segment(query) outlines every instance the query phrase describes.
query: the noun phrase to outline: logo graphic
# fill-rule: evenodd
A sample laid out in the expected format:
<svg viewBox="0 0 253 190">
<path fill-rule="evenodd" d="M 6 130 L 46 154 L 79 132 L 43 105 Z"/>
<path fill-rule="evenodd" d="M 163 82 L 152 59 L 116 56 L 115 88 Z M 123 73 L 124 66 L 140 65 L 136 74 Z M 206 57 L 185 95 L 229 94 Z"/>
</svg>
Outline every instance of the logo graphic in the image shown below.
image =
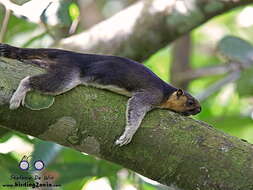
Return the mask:
<svg viewBox="0 0 253 190">
<path fill-rule="evenodd" d="M 28 156 L 24 155 L 18 165 L 19 168 L 23 171 L 28 171 L 30 170 L 32 172 L 23 172 L 23 174 L 11 174 L 10 179 L 12 182 L 8 184 L 2 184 L 2 186 L 0 182 L 0 189 L 7 188 L 12 188 L 19 189 L 24 188 L 35 189 L 41 189 L 42 187 L 48 189 L 56 188 L 61 186 L 61 184 L 54 184 L 55 178 L 54 180 L 54 175 L 47 174 L 43 174 L 39 172 L 34 172 L 35 170 L 40 171 L 44 169 L 45 165 L 43 161 L 39 159 L 34 159 L 36 158 L 30 159 L 33 157 L 30 155 Z"/>
<path fill-rule="evenodd" d="M 45 166 L 42 160 L 38 160 L 34 162 L 34 168 L 37 170 L 42 170 L 44 167 Z"/>
<path fill-rule="evenodd" d="M 24 160 L 20 160 L 22 161 L 19 163 L 19 168 L 22 170 L 28 170 L 29 169 L 29 165 L 28 161 Z"/>
<path fill-rule="evenodd" d="M 27 155 L 23 156 L 23 157 L 19 163 L 19 168 L 22 170 L 28 170 L 30 167 L 30 163 L 29 159 L 33 157 L 31 156 L 25 156 Z M 44 169 L 45 165 L 43 161 L 41 160 L 36 160 L 35 162 L 34 160 L 33 167 L 34 169 L 40 171 L 43 169 Z"/>
</svg>

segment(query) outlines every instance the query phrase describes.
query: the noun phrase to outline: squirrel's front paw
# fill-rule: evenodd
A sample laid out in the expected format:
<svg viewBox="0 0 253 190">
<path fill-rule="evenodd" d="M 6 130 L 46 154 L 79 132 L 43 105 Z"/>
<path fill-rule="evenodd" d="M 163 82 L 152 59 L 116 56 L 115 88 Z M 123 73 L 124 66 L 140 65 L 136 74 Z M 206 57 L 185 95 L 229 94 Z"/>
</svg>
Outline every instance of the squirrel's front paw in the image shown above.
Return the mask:
<svg viewBox="0 0 253 190">
<path fill-rule="evenodd" d="M 118 140 L 116 140 L 115 144 L 121 146 L 125 145 L 131 142 L 131 138 L 132 140 L 133 135 L 129 134 L 124 134 L 121 136 L 120 137 Z"/>
<path fill-rule="evenodd" d="M 17 109 L 19 107 L 22 100 L 18 99 L 19 98 L 12 97 L 10 101 L 9 109 L 10 108 L 12 110 Z"/>
<path fill-rule="evenodd" d="M 24 101 L 25 97 L 23 96 L 17 95 L 15 92 L 11 99 L 9 103 L 10 103 L 9 108 L 12 110 L 17 109 L 20 105 L 22 101 L 22 105 L 24 105 Z"/>
</svg>

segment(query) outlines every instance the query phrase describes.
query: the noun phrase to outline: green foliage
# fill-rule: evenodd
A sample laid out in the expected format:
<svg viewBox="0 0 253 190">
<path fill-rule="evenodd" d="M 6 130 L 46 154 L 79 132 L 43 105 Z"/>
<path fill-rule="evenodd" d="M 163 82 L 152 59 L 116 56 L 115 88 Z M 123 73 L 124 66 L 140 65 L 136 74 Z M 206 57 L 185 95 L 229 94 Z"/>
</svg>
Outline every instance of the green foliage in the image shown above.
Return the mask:
<svg viewBox="0 0 253 190">
<path fill-rule="evenodd" d="M 217 48 L 219 53 L 227 59 L 231 61 L 236 61 L 240 63 L 244 63 L 251 62 L 253 61 L 253 46 L 244 40 L 243 40 L 240 38 L 233 36 L 226 36 L 219 42 Z"/>
<path fill-rule="evenodd" d="M 251 97 L 253 93 L 253 77 L 252 79 L 253 73 L 253 46 L 249 43 L 247 41 L 243 40 L 240 38 L 232 36 L 225 36 L 218 44 L 218 49 L 219 53 L 227 59 L 227 60 L 238 63 L 238 67 L 241 66 L 242 68 L 246 68 L 248 69 L 243 69 L 241 75 L 240 79 L 237 82 L 237 90 L 240 96 L 246 96 Z M 252 66 L 247 66 L 248 64 L 252 64 Z"/>
<path fill-rule="evenodd" d="M 7 184 L 13 184 L 13 179 L 12 181 L 11 176 L 19 176 L 21 175 L 26 177 L 30 177 L 30 175 L 28 172 L 20 170 L 18 166 L 19 164 L 19 162 L 14 158 L 12 154 L 0 154 L 0 163 L 1 181 L 0 179 L 1 184 L 0 184 L 2 189 L 2 185 Z M 19 189 L 17 188 L 12 188 L 15 189 Z"/>
<path fill-rule="evenodd" d="M 69 14 L 72 20 L 73 21 L 77 19 L 78 19 L 78 18 L 80 15 L 80 11 L 78 5 L 74 3 L 71 3 L 69 7 Z"/>
<path fill-rule="evenodd" d="M 69 15 L 69 12 L 70 14 L 69 9 L 72 4 L 71 1 L 65 0 L 61 0 L 60 3 L 60 7 L 57 12 L 58 20 L 59 18 L 60 22 L 59 24 L 63 26 L 67 26 L 71 25 L 72 20 L 71 19 L 71 15 Z"/>
<path fill-rule="evenodd" d="M 253 39 L 250 30 L 252 31 L 253 26 L 246 28 L 241 27 L 238 24 L 238 18 L 244 9 L 242 8 L 217 17 L 201 27 L 193 31 L 192 36 L 194 40 L 194 44 L 192 57 L 192 66 L 195 68 L 225 64 L 217 58 L 219 54 L 227 61 L 229 60 L 238 61 L 242 63 L 252 61 L 252 47 L 251 43 Z M 252 108 L 252 104 L 249 99 L 245 99 L 244 96 L 251 97 L 253 93 L 252 88 L 252 69 L 249 68 L 242 71 L 240 79 L 236 83 L 227 85 L 221 88 L 221 90 L 215 93 L 210 97 L 202 102 L 201 101 L 202 108 L 202 112 L 194 117 L 207 122 L 229 134 L 245 139 L 252 143 L 253 129 L 253 124 L 251 116 Z M 224 77 L 225 76 L 211 76 L 209 77 L 201 78 L 191 82 L 189 88 L 192 93 L 197 94 Z M 247 41 L 243 40 L 242 38 L 246 39 Z M 237 37 L 230 35 L 236 35 Z"/>
<path fill-rule="evenodd" d="M 34 143 L 34 150 L 32 154 L 31 164 L 32 163 L 33 163 L 37 160 L 43 160 L 44 164 L 47 166 L 54 161 L 55 157 L 56 158 L 63 147 L 57 144 L 50 142 L 43 141 L 36 139 Z"/>
<path fill-rule="evenodd" d="M 7 141 L 11 136 L 12 138 L 12 134 L 10 130 L 4 128 L 0 128 L 0 143 Z"/>
<path fill-rule="evenodd" d="M 123 168 L 119 166 L 111 163 L 82 154 L 79 152 L 74 151 L 70 149 L 65 148 L 58 156 L 54 163 L 48 166 L 47 169 L 58 173 L 59 175 L 57 182 L 64 185 L 67 184 L 71 183 L 74 181 L 77 183 L 82 183 L 84 178 L 89 179 L 94 177 L 99 178 L 103 177 L 107 177 L 112 180 L 110 181 L 115 184 L 114 180 L 118 178 L 117 177 L 116 175 L 119 170 Z"/>
<path fill-rule="evenodd" d="M 8 25 L 8 29 L 5 36 L 5 41 L 6 43 L 10 43 L 18 46 L 22 46 L 22 43 L 29 39 L 33 31 L 38 27 L 36 24 L 28 22 L 25 20 L 20 18 L 14 17 L 16 16 L 11 16 Z M 18 39 L 20 40 L 17 40 Z"/>
<path fill-rule="evenodd" d="M 251 67 L 243 72 L 242 73 L 240 78 L 237 83 L 237 89 L 239 93 L 240 96 L 245 97 L 252 97 L 253 91 L 253 66 L 251 66 Z"/>
<path fill-rule="evenodd" d="M 171 57 L 170 52 L 170 48 L 164 48 L 152 56 L 145 62 L 144 61 L 145 66 L 146 66 L 150 69 L 162 79 L 168 82 L 170 77 L 170 73 L 169 72 L 170 68 L 170 64 L 169 64 Z"/>
</svg>

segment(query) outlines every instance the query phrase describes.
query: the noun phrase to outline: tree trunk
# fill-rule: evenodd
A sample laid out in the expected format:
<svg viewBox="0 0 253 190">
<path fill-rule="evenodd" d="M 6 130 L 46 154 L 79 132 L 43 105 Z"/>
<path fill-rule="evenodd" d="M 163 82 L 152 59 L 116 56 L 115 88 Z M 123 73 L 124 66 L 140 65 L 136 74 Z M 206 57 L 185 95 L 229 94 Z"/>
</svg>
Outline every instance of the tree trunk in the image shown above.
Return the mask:
<svg viewBox="0 0 253 190">
<path fill-rule="evenodd" d="M 47 109 L 35 111 L 22 107 L 15 111 L 9 110 L 8 105 L 12 92 L 17 86 L 20 80 L 26 76 L 41 73 L 42 70 L 11 60 L 4 59 L 0 63 L 0 125 L 10 129 L 34 136 L 47 141 L 52 141 L 77 150 L 114 162 L 159 182 L 166 185 L 173 185 L 184 190 L 196 190 L 200 189 L 211 190 L 253 190 L 253 149 L 252 145 L 237 138 L 225 134 L 213 128 L 207 124 L 166 110 L 155 110 L 149 113 L 145 118 L 140 128 L 130 144 L 122 147 L 118 147 L 114 145 L 115 140 L 119 137 L 123 130 L 125 123 L 125 114 L 127 98 L 107 91 L 80 86 L 62 95 L 57 96 L 53 105 Z M 38 102 L 39 98 L 35 98 L 34 102 Z"/>
<path fill-rule="evenodd" d="M 141 0 L 108 19 L 96 25 L 90 29 L 79 34 L 62 40 L 59 42 L 58 47 L 88 53 L 88 52 L 97 53 L 119 55 L 127 57 L 138 61 L 142 61 L 177 38 L 187 33 L 201 24 L 220 14 L 240 6 L 252 3 L 252 0 L 186 0 Z"/>
<path fill-rule="evenodd" d="M 184 74 L 190 72 L 191 72 L 190 60 L 192 47 L 191 37 L 188 33 L 177 40 L 175 42 L 173 45 L 172 54 L 172 60 L 170 73 L 171 79 L 171 83 L 178 88 L 183 88 L 181 89 L 187 90 L 188 85 L 190 81 L 191 80 L 187 80 L 181 81 L 183 80 L 178 80 L 178 75 L 183 73 Z"/>
</svg>

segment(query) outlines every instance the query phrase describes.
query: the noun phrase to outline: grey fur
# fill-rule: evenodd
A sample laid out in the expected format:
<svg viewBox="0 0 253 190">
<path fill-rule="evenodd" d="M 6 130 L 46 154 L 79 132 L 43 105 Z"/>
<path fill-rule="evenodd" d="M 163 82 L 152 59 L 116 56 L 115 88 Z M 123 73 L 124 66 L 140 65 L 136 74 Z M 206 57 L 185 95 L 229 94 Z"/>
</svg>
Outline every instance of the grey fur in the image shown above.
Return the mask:
<svg viewBox="0 0 253 190">
<path fill-rule="evenodd" d="M 13 109 L 17 109 L 20 105 L 22 101 L 22 105 L 24 105 L 24 103 L 25 97 L 27 92 L 31 90 L 30 86 L 29 85 L 30 80 L 30 76 L 28 76 L 21 80 L 21 81 L 17 89 L 10 100 L 10 103 L 9 108 L 13 110 Z"/>
</svg>

